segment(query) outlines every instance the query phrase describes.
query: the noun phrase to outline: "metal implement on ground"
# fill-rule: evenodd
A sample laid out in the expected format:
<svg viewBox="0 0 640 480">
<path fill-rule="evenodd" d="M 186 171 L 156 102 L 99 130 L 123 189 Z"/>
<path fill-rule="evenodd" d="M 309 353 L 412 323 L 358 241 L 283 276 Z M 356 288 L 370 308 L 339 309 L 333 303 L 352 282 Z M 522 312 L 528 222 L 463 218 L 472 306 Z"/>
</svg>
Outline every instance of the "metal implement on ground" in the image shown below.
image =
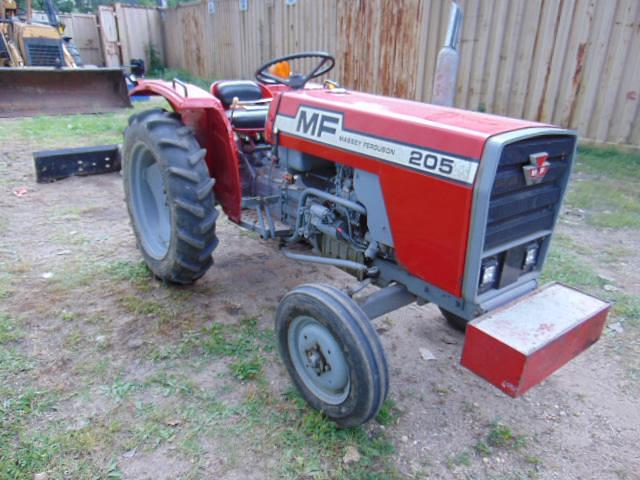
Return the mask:
<svg viewBox="0 0 640 480">
<path fill-rule="evenodd" d="M 117 172 L 121 169 L 119 145 L 103 145 L 99 146 L 72 148 L 55 150 L 38 151 L 33 154 L 37 182 L 42 183 L 52 182 L 73 176 L 83 176 Z"/>
<path fill-rule="evenodd" d="M 73 113 L 95 113 L 115 111 L 131 105 L 124 74 L 122 69 L 83 66 L 80 56 L 70 37 L 64 35 L 64 27 L 59 21 L 51 0 L 43 1 L 50 23 L 39 23 L 32 20 L 30 0 L 24 13 L 19 12 L 15 0 L 0 0 L 2 7 L 0 14 L 0 117 L 13 117 L 39 115 L 61 115 Z"/>
<path fill-rule="evenodd" d="M 180 81 L 141 80 L 132 93 L 163 96 L 174 111 L 152 110 L 133 115 L 123 140 L 123 173 L 127 205 L 142 256 L 155 275 L 168 282 L 188 285 L 203 276 L 212 265 L 211 255 L 218 243 L 215 229 L 219 205 L 232 222 L 283 243 L 291 260 L 333 265 L 353 275 L 359 283 L 345 291 L 322 284 L 304 284 L 285 294 L 276 311 L 276 336 L 283 363 L 307 402 L 344 427 L 362 424 L 375 416 L 387 396 L 390 377 L 386 357 L 372 320 L 410 303 L 435 303 L 453 326 L 467 328 L 463 364 L 514 396 L 523 393 L 598 339 L 609 305 L 581 293 L 552 295 L 560 286 L 539 290 L 539 281 L 575 157 L 576 133 L 553 126 L 356 92 L 329 81 L 317 85 L 309 81 L 329 73 L 335 58 L 320 51 L 275 58 L 256 71 L 256 80 L 215 81 L 209 92 Z M 380 288 L 365 297 L 359 294 L 367 285 Z"/>
</svg>

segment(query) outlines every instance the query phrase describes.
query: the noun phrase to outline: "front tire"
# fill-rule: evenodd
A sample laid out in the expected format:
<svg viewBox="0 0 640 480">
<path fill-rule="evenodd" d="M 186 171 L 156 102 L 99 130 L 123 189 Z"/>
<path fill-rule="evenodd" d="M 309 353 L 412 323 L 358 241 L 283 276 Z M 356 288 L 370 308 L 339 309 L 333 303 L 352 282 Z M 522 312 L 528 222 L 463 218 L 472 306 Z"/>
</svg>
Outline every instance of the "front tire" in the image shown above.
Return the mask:
<svg viewBox="0 0 640 480">
<path fill-rule="evenodd" d="M 312 284 L 307 284 L 298 287 L 286 294 L 279 305 L 276 314 L 276 331 L 280 355 L 293 381 L 309 405 L 323 412 L 340 426 L 351 427 L 360 425 L 375 417 L 386 398 L 388 389 L 388 368 L 384 352 L 378 336 L 369 319 L 359 306 L 343 292 L 331 286 Z"/>
<path fill-rule="evenodd" d="M 453 328 L 462 332 L 465 332 L 467 326 L 468 320 L 455 314 L 440 307 L 439 308 L 441 313 L 447 321 Z"/>
<path fill-rule="evenodd" d="M 138 245 L 149 269 L 162 280 L 180 284 L 189 284 L 202 277 L 212 264 L 211 254 L 219 242 L 215 233 L 215 224 L 218 214 L 212 189 L 214 182 L 210 177 L 204 158 L 206 151 L 199 146 L 190 128 L 183 125 L 178 116 L 156 108 L 131 117 L 125 133 L 123 148 L 124 166 L 123 170 L 125 197 L 131 221 Z"/>
</svg>

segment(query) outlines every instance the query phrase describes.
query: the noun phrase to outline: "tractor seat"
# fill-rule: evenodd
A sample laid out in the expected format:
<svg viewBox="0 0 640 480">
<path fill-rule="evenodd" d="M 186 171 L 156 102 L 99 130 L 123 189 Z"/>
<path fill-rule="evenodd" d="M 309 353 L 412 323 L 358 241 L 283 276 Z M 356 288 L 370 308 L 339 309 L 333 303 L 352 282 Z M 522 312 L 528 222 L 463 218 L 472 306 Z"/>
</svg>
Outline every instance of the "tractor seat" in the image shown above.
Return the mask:
<svg viewBox="0 0 640 480">
<path fill-rule="evenodd" d="M 235 128 L 246 129 L 263 129 L 265 124 L 269 108 L 268 104 L 246 105 L 233 111 L 229 110 L 233 102 L 233 99 L 237 97 L 240 102 L 254 102 L 264 99 L 261 88 L 256 82 L 243 80 L 231 80 L 229 81 L 219 81 L 214 83 L 211 87 L 211 93 L 218 98 L 227 110 L 227 114 Z"/>
<path fill-rule="evenodd" d="M 263 98 L 262 90 L 256 82 L 241 80 L 233 80 L 231 81 L 219 81 L 214 83 L 211 87 L 211 93 L 221 101 L 225 108 L 229 108 L 236 96 L 240 102 L 250 102 L 260 100 Z"/>
</svg>

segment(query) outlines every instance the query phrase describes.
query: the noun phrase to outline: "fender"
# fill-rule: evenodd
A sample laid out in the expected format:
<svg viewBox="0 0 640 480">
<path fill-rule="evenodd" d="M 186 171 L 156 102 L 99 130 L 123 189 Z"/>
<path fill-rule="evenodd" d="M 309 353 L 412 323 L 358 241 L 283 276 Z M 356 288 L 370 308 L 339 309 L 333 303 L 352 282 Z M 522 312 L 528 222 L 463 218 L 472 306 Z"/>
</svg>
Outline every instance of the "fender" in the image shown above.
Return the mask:
<svg viewBox="0 0 640 480">
<path fill-rule="evenodd" d="M 174 111 L 180 115 L 184 124 L 192 128 L 198 142 L 207 152 L 205 158 L 211 177 L 215 179 L 214 191 L 217 199 L 226 214 L 232 221 L 239 223 L 241 218 L 241 200 L 242 194 L 239 171 L 238 153 L 233 130 L 220 101 L 209 93 L 193 85 L 186 84 L 178 80 L 171 81 L 151 80 L 139 80 L 137 86 L 131 91 L 129 95 L 149 95 L 160 96 L 166 99 Z"/>
</svg>

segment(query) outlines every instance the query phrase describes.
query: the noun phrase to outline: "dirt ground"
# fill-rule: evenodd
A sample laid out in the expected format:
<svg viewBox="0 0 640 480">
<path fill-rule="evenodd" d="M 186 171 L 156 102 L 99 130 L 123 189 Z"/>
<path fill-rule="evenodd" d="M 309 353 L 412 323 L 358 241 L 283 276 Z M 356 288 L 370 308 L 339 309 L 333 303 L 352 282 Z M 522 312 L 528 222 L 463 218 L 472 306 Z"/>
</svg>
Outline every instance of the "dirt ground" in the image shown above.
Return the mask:
<svg viewBox="0 0 640 480">
<path fill-rule="evenodd" d="M 521 399 L 513 400 L 458 365 L 464 335 L 449 328 L 434 306 L 409 306 L 376 321 L 392 372 L 390 399 L 380 420 L 350 432 L 339 431 L 300 402 L 272 345 L 273 312 L 283 293 L 297 285 L 313 281 L 348 286 L 352 279 L 336 269 L 298 264 L 285 259 L 274 244 L 264 242 L 223 219 L 219 224 L 215 266 L 192 288 L 168 287 L 151 278 L 141 264 L 124 205 L 120 174 L 68 179 L 52 184 L 35 184 L 31 152 L 45 147 L 68 146 L 68 141 L 36 138 L 3 143 L 0 159 L 0 316 L 3 320 L 0 363 L 1 388 L 0 476 L 8 478 L 96 478 L 158 479 L 191 478 L 223 479 L 326 478 L 545 479 L 640 479 L 640 343 L 637 323 L 614 316 L 601 341 Z M 558 263 L 576 268 L 577 283 L 594 274 L 594 288 L 635 298 L 640 294 L 640 239 L 637 230 L 595 228 L 584 221 L 583 211 L 567 209 L 560 226 Z M 428 348 L 436 360 L 423 360 L 419 350 Z M 28 190 L 21 197 L 14 194 L 22 186 Z M 91 138 L 71 142 L 93 144 Z"/>
</svg>

